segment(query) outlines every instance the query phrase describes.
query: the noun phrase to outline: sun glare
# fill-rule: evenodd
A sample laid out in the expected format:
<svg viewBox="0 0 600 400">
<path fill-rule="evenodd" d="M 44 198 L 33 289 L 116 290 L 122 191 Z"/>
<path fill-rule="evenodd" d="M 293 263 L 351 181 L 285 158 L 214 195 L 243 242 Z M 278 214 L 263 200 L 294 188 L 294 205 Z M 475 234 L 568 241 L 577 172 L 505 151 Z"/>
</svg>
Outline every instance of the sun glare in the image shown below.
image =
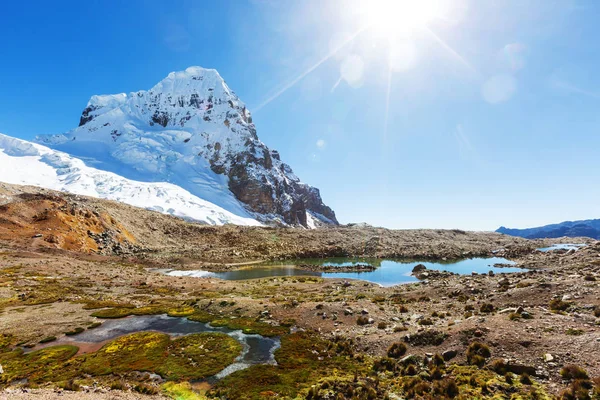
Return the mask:
<svg viewBox="0 0 600 400">
<path fill-rule="evenodd" d="M 412 33 L 416 30 L 424 28 L 432 21 L 440 16 L 442 10 L 439 2 L 432 0 L 371 0 L 362 3 L 363 12 L 371 29 L 390 38 L 399 35 Z"/>
</svg>

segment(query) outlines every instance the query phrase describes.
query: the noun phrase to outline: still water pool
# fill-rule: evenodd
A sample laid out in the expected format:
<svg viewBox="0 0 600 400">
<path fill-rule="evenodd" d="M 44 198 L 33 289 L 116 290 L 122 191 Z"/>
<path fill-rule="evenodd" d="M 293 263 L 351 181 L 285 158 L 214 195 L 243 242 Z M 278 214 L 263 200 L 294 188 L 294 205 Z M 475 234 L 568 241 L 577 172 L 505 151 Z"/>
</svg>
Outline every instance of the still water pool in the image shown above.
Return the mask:
<svg viewBox="0 0 600 400">
<path fill-rule="evenodd" d="M 559 250 L 578 250 L 581 248 L 587 246 L 584 244 L 555 244 L 548 247 L 538 248 L 537 250 L 544 252 L 547 252 Z"/>
<path fill-rule="evenodd" d="M 195 333 L 208 332 L 219 332 L 227 334 L 239 341 L 243 349 L 241 355 L 230 365 L 216 375 L 213 379 L 219 379 L 230 374 L 235 371 L 243 369 L 255 364 L 275 364 L 274 353 L 280 345 L 280 338 L 270 338 L 255 334 L 246 334 L 239 330 L 233 330 L 223 327 L 214 327 L 209 324 L 193 321 L 179 317 L 170 317 L 166 315 L 150 315 L 146 316 L 132 316 L 120 319 L 106 320 L 98 327 L 73 336 L 65 336 L 56 341 L 31 349 L 36 350 L 40 348 L 62 344 L 74 345 L 87 352 L 98 350 L 101 346 L 118 337 L 136 332 L 151 331 L 163 333 L 176 337 Z"/>
<path fill-rule="evenodd" d="M 419 264 L 425 265 L 428 269 L 432 269 L 460 274 L 470 274 L 474 272 L 482 274 L 490 272 L 500 273 L 522 272 L 526 270 L 515 267 L 515 263 L 504 258 L 494 257 L 492 258 L 475 258 L 443 262 L 415 261 L 384 259 L 356 258 L 337 258 L 290 260 L 278 262 L 272 262 L 257 266 L 244 268 L 225 272 L 211 272 L 195 270 L 156 270 L 170 276 L 193 277 L 212 277 L 227 280 L 239 280 L 285 276 L 314 276 L 326 278 L 359 279 L 379 284 L 383 286 L 388 286 L 419 281 L 411 275 L 413 267 Z M 293 264 L 307 265 L 306 264 L 336 267 L 351 266 L 357 264 L 369 264 L 377 268 L 373 271 L 353 272 L 317 272 L 303 269 Z M 495 267 L 496 264 L 502 264 L 504 267 Z"/>
</svg>

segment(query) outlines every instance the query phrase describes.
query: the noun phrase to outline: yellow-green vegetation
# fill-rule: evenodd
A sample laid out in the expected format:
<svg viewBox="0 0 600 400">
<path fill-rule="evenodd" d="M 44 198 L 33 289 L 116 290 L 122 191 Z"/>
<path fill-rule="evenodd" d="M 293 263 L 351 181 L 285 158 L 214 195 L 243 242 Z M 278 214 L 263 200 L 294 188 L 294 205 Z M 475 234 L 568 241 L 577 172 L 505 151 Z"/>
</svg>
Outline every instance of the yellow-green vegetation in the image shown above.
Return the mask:
<svg viewBox="0 0 600 400">
<path fill-rule="evenodd" d="M 168 382 L 162 385 L 163 392 L 168 396 L 176 400 L 205 400 L 208 398 L 203 395 L 197 393 L 193 391 L 190 383 L 188 382 L 174 383 L 176 382 Z"/>
<path fill-rule="evenodd" d="M 0 363 L 4 368 L 5 373 L 0 376 L 0 383 L 6 383 L 27 377 L 33 383 L 49 382 L 64 383 L 85 375 L 95 376 L 118 375 L 134 371 L 144 371 L 156 373 L 166 379 L 175 381 L 206 378 L 215 374 L 231 364 L 241 351 L 242 347 L 233 337 L 220 333 L 205 333 L 193 334 L 172 340 L 165 334 L 150 332 L 140 332 L 118 338 L 108 343 L 96 352 L 73 357 L 79 349 L 73 346 L 53 346 L 24 355 L 22 350 L 0 353 Z"/>
<path fill-rule="evenodd" d="M 467 349 L 467 360 L 470 365 L 476 365 L 482 367 L 485 363 L 487 358 L 491 357 L 491 352 L 488 346 L 479 342 L 472 342 Z"/>
<path fill-rule="evenodd" d="M 566 302 L 559 299 L 555 299 L 550 301 L 549 306 L 550 310 L 554 312 L 563 312 L 567 310 L 572 304 L 570 302 Z"/>
<path fill-rule="evenodd" d="M 0 353 L 0 363 L 3 367 L 4 373 L 0 375 L 0 383 L 8 383 L 12 381 L 26 378 L 31 382 L 44 382 L 42 375 L 48 368 L 62 363 L 69 359 L 77 353 L 78 348 L 74 346 L 65 345 L 61 346 L 53 346 L 38 350 L 30 353 L 24 354 L 22 348 L 8 352 Z"/>
<path fill-rule="evenodd" d="M 303 398 L 313 400 L 336 399 L 357 399 L 412 398 L 432 400 L 437 399 L 510 399 L 514 400 L 537 399 L 547 400 L 552 399 L 537 382 L 525 375 L 518 377 L 509 372 L 506 377 L 490 369 L 476 366 L 447 365 L 439 354 L 429 359 L 411 355 L 402 358 L 396 353 L 402 353 L 403 346 L 394 346 L 390 350 L 394 357 L 372 358 L 353 353 L 353 341 L 340 339 L 332 341 L 323 340 L 314 334 L 296 333 L 282 337 L 281 348 L 276 351 L 277 366 L 258 365 L 232 374 L 221 381 L 207 394 L 209 398 L 253 399 L 276 398 L 288 399 Z M 480 344 L 472 347 L 472 352 L 488 354 Z"/>
<path fill-rule="evenodd" d="M 294 398 L 301 394 L 307 395 L 311 387 L 326 377 L 340 381 L 353 381 L 355 373 L 362 375 L 367 374 L 370 368 L 369 364 L 354 357 L 351 342 L 345 340 L 333 341 L 326 341 L 308 333 L 304 332 L 283 336 L 281 340 L 281 346 L 274 355 L 279 365 L 274 366 L 266 365 L 257 365 L 241 371 L 236 372 L 220 381 L 208 396 L 222 397 L 234 399 L 263 399 L 269 396 L 280 398 Z"/>
<path fill-rule="evenodd" d="M 3 352 L 9 350 L 10 346 L 14 344 L 15 342 L 15 338 L 11 335 L 4 334 L 0 334 L 0 352 Z"/>
<path fill-rule="evenodd" d="M 193 307 L 187 306 L 186 306 L 178 308 L 172 309 L 167 310 L 167 312 L 168 316 L 175 317 L 185 317 L 193 315 L 196 311 Z"/>
<path fill-rule="evenodd" d="M 234 339 L 227 335 L 219 333 L 203 333 L 188 335 L 171 341 L 168 335 L 154 332 L 141 332 L 124 336 L 109 343 L 95 353 L 85 356 L 79 366 L 81 371 L 94 376 L 123 373 L 131 371 L 143 371 L 154 372 L 169 380 L 194 379 L 201 379 L 215 374 L 230 364 L 241 351 L 241 345 Z"/>
<path fill-rule="evenodd" d="M 282 326 L 275 326 L 250 318 L 234 318 L 232 319 L 217 319 L 210 322 L 211 325 L 215 327 L 226 327 L 233 330 L 241 330 L 247 334 L 257 334 L 268 337 L 279 336 L 289 333 L 289 328 Z"/>
<path fill-rule="evenodd" d="M 166 308 L 159 306 L 144 306 L 146 307 L 130 308 L 113 308 L 103 309 L 93 313 L 91 316 L 99 318 L 109 319 L 113 319 L 122 318 L 133 315 L 152 315 L 163 314 L 167 312 Z"/>
<path fill-rule="evenodd" d="M 85 328 L 79 327 L 76 328 L 70 331 L 65 332 L 65 335 L 70 336 L 76 335 L 85 331 Z"/>
<path fill-rule="evenodd" d="M 135 308 L 135 306 L 131 304 L 127 303 L 120 303 L 116 301 L 110 300 L 87 300 L 82 308 L 88 310 L 106 308 L 110 307 L 113 308 Z"/>
<path fill-rule="evenodd" d="M 197 322 L 206 323 L 210 322 L 215 319 L 214 315 L 211 314 L 207 312 L 201 311 L 196 311 L 195 313 L 187 317 L 187 319 L 193 321 Z"/>
</svg>

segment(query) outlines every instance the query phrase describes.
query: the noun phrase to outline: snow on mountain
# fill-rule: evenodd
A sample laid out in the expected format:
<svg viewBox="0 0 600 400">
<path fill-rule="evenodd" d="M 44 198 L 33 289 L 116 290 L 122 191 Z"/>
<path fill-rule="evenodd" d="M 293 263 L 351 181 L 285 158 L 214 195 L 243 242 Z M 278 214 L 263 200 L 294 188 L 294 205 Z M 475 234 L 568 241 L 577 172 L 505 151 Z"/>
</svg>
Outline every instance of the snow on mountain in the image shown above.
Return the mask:
<svg viewBox="0 0 600 400">
<path fill-rule="evenodd" d="M 44 146 L 0 134 L 0 181 L 15 184 L 39 186 L 45 188 L 118 201 L 132 205 L 180 217 L 210 224 L 220 225 L 228 223 L 240 225 L 261 225 L 247 214 L 239 216 L 200 198 L 173 184 L 164 182 L 141 182 L 127 179 L 113 173 L 86 166 L 84 162 L 65 153 L 53 150 Z"/>
<path fill-rule="evenodd" d="M 245 105 L 227 85 L 216 70 L 192 67 L 184 71 L 171 73 L 151 89 L 127 94 L 92 96 L 81 116 L 79 126 L 63 135 L 39 136 L 37 142 L 81 158 L 91 165 L 131 179 L 148 182 L 168 182 L 181 187 L 196 196 L 219 206 L 237 215 L 253 217 L 265 222 L 278 222 L 309 227 L 325 224 L 338 224 L 334 212 L 324 204 L 317 189 L 301 182 L 288 165 L 282 162 L 278 152 L 270 149 L 259 140 L 250 112 Z"/>
</svg>

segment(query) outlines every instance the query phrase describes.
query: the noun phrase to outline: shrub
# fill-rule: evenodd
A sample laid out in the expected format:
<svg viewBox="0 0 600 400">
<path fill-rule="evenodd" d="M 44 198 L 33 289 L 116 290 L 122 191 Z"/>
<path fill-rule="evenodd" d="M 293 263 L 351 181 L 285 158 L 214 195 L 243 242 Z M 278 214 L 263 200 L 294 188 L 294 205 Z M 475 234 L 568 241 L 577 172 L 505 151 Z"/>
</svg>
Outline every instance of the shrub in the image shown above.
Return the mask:
<svg viewBox="0 0 600 400">
<path fill-rule="evenodd" d="M 419 320 L 418 324 L 420 325 L 427 326 L 433 325 L 433 321 L 432 320 L 428 318 L 424 318 L 424 319 Z"/>
<path fill-rule="evenodd" d="M 565 366 L 561 369 L 560 374 L 564 380 L 582 379 L 587 380 L 590 378 L 589 377 L 586 371 L 582 368 L 575 365 L 571 364 Z"/>
<path fill-rule="evenodd" d="M 527 373 L 523 373 L 520 378 L 520 383 L 524 384 L 525 385 L 532 385 L 533 382 L 532 381 L 530 377 Z"/>
<path fill-rule="evenodd" d="M 587 380 L 575 380 L 570 384 L 569 388 L 561 392 L 561 400 L 591 400 L 590 394 L 590 390 L 594 388 L 594 399 L 599 398 L 598 394 L 600 394 L 598 390 L 598 386 L 594 387 L 591 381 Z"/>
<path fill-rule="evenodd" d="M 594 310 L 594 316 L 600 318 L 600 307 L 597 306 Z"/>
<path fill-rule="evenodd" d="M 459 395 L 459 388 L 455 380 L 451 378 L 447 378 L 440 381 L 436 381 L 433 386 L 434 388 L 434 392 L 436 395 L 445 396 L 449 398 L 453 398 Z"/>
<path fill-rule="evenodd" d="M 434 367 L 430 372 L 430 376 L 432 380 L 438 380 L 442 379 L 443 375 L 443 373 L 441 369 L 437 367 Z"/>
<path fill-rule="evenodd" d="M 383 322 L 379 322 L 377 326 L 378 329 L 386 329 L 387 327 L 387 323 L 382 321 Z"/>
<path fill-rule="evenodd" d="M 568 328 L 566 332 L 564 333 L 567 335 L 578 336 L 584 334 L 584 331 L 580 329 Z"/>
<path fill-rule="evenodd" d="M 571 305 L 571 303 L 563 301 L 558 299 L 553 299 L 555 300 L 551 300 L 549 304 L 549 308 L 553 311 L 566 311 Z"/>
<path fill-rule="evenodd" d="M 495 309 L 495 308 L 492 304 L 488 303 L 484 303 L 480 308 L 480 312 L 485 313 L 490 313 L 494 311 Z"/>
<path fill-rule="evenodd" d="M 373 366 L 373 370 L 376 372 L 388 371 L 392 372 L 396 370 L 397 362 L 394 360 L 390 358 L 384 357 L 374 361 Z"/>
<path fill-rule="evenodd" d="M 417 370 L 415 366 L 416 365 L 410 364 L 404 369 L 403 374 L 404 375 L 413 376 L 417 374 Z"/>
<path fill-rule="evenodd" d="M 512 385 L 513 383 L 512 373 L 508 372 L 505 375 L 505 380 L 507 384 Z"/>
<path fill-rule="evenodd" d="M 512 322 L 513 321 L 521 319 L 521 314 L 514 312 L 509 314 L 509 318 Z"/>
<path fill-rule="evenodd" d="M 443 357 L 438 353 L 436 353 L 431 360 L 433 364 L 437 366 L 441 366 L 445 364 L 445 361 Z"/>
<path fill-rule="evenodd" d="M 135 391 L 142 394 L 153 395 L 157 394 L 158 390 L 154 387 L 146 384 L 139 384 L 133 387 L 134 392 Z"/>
<path fill-rule="evenodd" d="M 393 358 L 399 358 L 405 354 L 407 350 L 407 346 L 403 343 L 399 342 L 394 342 L 389 348 L 387 352 L 388 357 Z"/>
<path fill-rule="evenodd" d="M 470 365 L 476 365 L 481 367 L 485 362 L 485 360 L 491 356 L 491 352 L 488 346 L 479 342 L 472 342 L 467 349 L 467 360 Z"/>
<path fill-rule="evenodd" d="M 445 333 L 434 329 L 431 329 L 405 337 L 405 341 L 413 345 L 418 346 L 427 346 L 431 345 L 438 346 L 442 344 L 449 335 Z"/>
<path fill-rule="evenodd" d="M 69 391 L 77 391 L 81 390 L 81 386 L 76 382 L 72 379 L 69 380 L 59 385 L 62 389 Z"/>
<path fill-rule="evenodd" d="M 369 324 L 368 323 L 368 317 L 364 316 L 359 316 L 357 319 L 356 323 L 361 326 Z"/>
</svg>

